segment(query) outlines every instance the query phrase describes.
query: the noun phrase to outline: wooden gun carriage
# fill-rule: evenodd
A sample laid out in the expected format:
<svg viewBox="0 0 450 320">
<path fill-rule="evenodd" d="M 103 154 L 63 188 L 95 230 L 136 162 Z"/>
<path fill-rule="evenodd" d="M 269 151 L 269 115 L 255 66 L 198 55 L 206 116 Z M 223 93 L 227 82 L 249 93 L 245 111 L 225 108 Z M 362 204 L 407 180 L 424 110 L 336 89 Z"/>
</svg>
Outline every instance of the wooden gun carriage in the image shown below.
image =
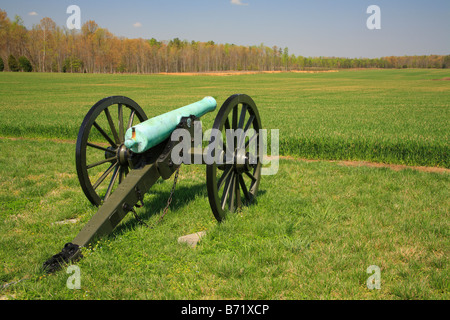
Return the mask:
<svg viewBox="0 0 450 320">
<path fill-rule="evenodd" d="M 81 255 L 81 248 L 101 237 L 110 234 L 113 230 L 129 212 L 134 212 L 134 207 L 143 206 L 144 196 L 159 178 L 168 179 L 177 171 L 182 164 L 192 164 L 194 159 L 201 159 L 201 164 L 206 165 L 206 182 L 209 202 L 215 218 L 220 222 L 225 218 L 228 212 L 233 212 L 243 205 L 250 204 L 256 196 L 261 176 L 261 160 L 257 153 L 261 148 L 258 134 L 262 124 L 254 101 L 246 94 L 236 94 L 229 97 L 219 109 L 212 128 L 216 134 L 211 134 L 208 146 L 221 146 L 221 148 L 204 148 L 196 144 L 199 139 L 194 139 L 196 124 L 201 116 L 216 109 L 217 104 L 214 98 L 206 97 L 202 100 L 153 118 L 148 119 L 142 108 L 135 102 L 127 97 L 119 96 L 108 97 L 96 103 L 85 116 L 80 128 L 76 145 L 76 168 L 82 190 L 92 204 L 99 207 L 97 212 L 71 242 L 66 244 L 60 253 L 52 257 L 44 263 L 44 269 L 50 272 L 56 270 L 63 264 L 78 259 Z M 190 142 L 183 138 L 173 139 L 173 134 L 178 128 L 191 137 Z M 182 161 L 174 161 L 174 150 L 182 150 L 176 153 Z M 204 161 L 208 152 L 213 161 Z M 181 143 L 189 146 L 188 150 L 181 148 Z M 200 125 L 201 143 L 203 139 L 203 133 Z M 228 135 L 231 131 L 239 134 Z"/>
</svg>

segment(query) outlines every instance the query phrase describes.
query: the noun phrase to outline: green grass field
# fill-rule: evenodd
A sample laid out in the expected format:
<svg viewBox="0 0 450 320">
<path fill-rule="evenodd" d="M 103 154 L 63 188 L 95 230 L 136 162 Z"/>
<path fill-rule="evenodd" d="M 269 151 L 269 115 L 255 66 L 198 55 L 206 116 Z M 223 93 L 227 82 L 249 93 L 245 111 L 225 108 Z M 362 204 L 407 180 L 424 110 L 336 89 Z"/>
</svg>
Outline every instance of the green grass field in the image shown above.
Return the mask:
<svg viewBox="0 0 450 320">
<path fill-rule="evenodd" d="M 449 198 L 450 175 L 446 172 L 432 173 L 409 169 L 396 171 L 389 168 L 351 167 L 326 160 L 358 160 L 413 165 L 449 167 L 449 143 L 450 81 L 431 81 L 450 76 L 446 70 L 367 70 L 316 74 L 287 73 L 231 76 L 91 75 L 0 73 L 0 262 L 0 299 L 449 299 Z M 263 176 L 257 203 L 227 218 L 225 222 L 218 224 L 212 215 L 207 196 L 205 167 L 195 165 L 182 167 L 172 206 L 164 220 L 153 229 L 146 228 L 129 215 L 112 234 L 84 251 L 84 258 L 77 264 L 81 271 L 81 290 L 70 290 L 65 286 L 69 275 L 63 271 L 45 276 L 41 264 L 74 238 L 96 210 L 86 199 L 79 186 L 74 164 L 76 135 L 85 114 L 96 101 L 111 95 L 125 95 L 138 102 L 150 117 L 211 95 L 220 103 L 233 93 L 246 93 L 256 101 L 265 129 L 280 129 L 280 153 L 291 158 L 281 159 L 279 172 L 272 176 Z M 169 195 L 172 180 L 156 184 L 145 197 L 145 206 L 137 212 L 148 224 L 156 223 Z M 369 290 L 366 285 L 367 267 L 375 265 L 381 269 L 381 290 Z M 177 242 L 177 237 L 207 229 L 207 233 L 195 249 Z M 203 128 L 210 128 L 216 114 L 207 114 L 203 120 Z M 324 160 L 309 162 L 299 158 Z"/>
<path fill-rule="evenodd" d="M 252 97 L 259 108 L 264 127 L 268 129 L 280 129 L 280 154 L 306 158 L 366 160 L 380 162 L 443 167 L 450 168 L 449 145 L 450 119 L 450 81 L 432 81 L 450 76 L 448 70 L 370 70 L 312 74 L 287 73 L 215 77 L 205 76 L 121 75 L 11 73 L 0 73 L 0 94 L 2 98 L 1 109 L 0 136 L 47 137 L 73 140 L 86 113 L 95 102 L 110 95 L 124 95 L 136 101 L 150 117 L 201 99 L 208 95 L 214 96 L 220 105 L 230 94 L 245 93 Z M 211 127 L 215 114 L 209 114 L 203 119 L 205 128 Z"/>
</svg>

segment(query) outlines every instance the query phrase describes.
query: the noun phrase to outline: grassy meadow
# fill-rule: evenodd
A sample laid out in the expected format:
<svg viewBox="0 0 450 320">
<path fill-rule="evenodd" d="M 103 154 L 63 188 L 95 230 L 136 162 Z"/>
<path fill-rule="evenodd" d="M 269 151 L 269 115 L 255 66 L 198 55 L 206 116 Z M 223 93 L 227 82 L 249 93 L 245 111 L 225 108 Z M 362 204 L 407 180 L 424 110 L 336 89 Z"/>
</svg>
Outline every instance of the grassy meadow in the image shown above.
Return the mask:
<svg viewBox="0 0 450 320">
<path fill-rule="evenodd" d="M 449 149 L 450 81 L 436 81 L 450 76 L 446 70 L 360 70 L 329 73 L 291 73 L 226 76 L 203 76 L 0 73 L 0 299 L 363 299 L 450 299 L 449 237 L 450 177 L 447 171 L 435 173 L 410 169 L 400 170 L 362 166 L 346 166 L 337 160 L 355 160 L 450 168 Z M 220 104 L 233 93 L 245 93 L 251 96 L 258 106 L 264 129 L 280 129 L 280 154 L 284 154 L 277 175 L 262 177 L 257 203 L 229 217 L 219 225 L 212 215 L 207 196 L 205 166 L 183 166 L 170 210 L 164 220 L 151 230 L 137 222 L 132 215 L 127 216 L 111 235 L 83 251 L 84 257 L 78 264 L 81 271 L 81 290 L 70 290 L 65 286 L 69 276 L 64 270 L 50 276 L 43 272 L 42 263 L 73 239 L 96 211 L 80 189 L 75 168 L 75 142 L 80 124 L 92 105 L 102 98 L 113 95 L 125 95 L 137 101 L 149 118 L 212 94 Z M 145 206 L 136 212 L 149 224 L 156 222 L 166 203 L 172 184 L 171 180 L 158 182 L 145 197 Z M 177 242 L 178 237 L 203 230 L 208 232 L 195 249 Z M 381 269 L 381 289 L 368 290 L 366 281 L 370 275 L 366 271 L 373 264 Z M 215 113 L 202 117 L 204 129 L 211 128 Z"/>
<path fill-rule="evenodd" d="M 258 105 L 264 128 L 280 130 L 280 154 L 317 159 L 344 159 L 443 167 L 450 168 L 449 145 L 450 119 L 450 81 L 432 81 L 449 77 L 449 71 L 444 70 L 372 70 L 309 74 L 299 73 L 266 74 L 216 77 L 200 76 L 133 75 L 6 73 L 0 74 L 1 115 L 0 124 L 0 135 L 16 137 L 38 137 L 74 140 L 84 117 L 92 105 L 99 100 L 110 95 L 124 95 L 136 101 L 150 117 L 201 99 L 208 95 L 215 97 L 219 105 L 233 93 L 245 93 L 251 96 Z M 202 118 L 205 128 L 211 127 L 215 114 L 209 114 Z"/>
</svg>

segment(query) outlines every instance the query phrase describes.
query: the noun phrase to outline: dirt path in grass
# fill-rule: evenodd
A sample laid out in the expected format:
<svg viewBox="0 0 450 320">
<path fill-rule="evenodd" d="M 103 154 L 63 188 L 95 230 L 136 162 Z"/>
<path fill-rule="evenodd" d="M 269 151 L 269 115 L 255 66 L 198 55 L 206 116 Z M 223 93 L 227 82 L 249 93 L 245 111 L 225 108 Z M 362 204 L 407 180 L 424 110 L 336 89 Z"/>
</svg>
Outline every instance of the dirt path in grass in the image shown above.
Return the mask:
<svg viewBox="0 0 450 320">
<path fill-rule="evenodd" d="M 312 162 L 317 162 L 322 161 L 336 163 L 340 165 L 352 167 L 361 167 L 359 166 L 382 168 L 388 168 L 393 170 L 398 171 L 406 169 L 411 169 L 420 171 L 424 172 L 443 173 L 450 173 L 450 169 L 438 167 L 417 166 L 413 166 L 396 164 L 391 164 L 363 161 L 336 160 L 324 160 L 308 159 L 292 156 L 279 156 L 280 159 L 295 161 Z M 49 141 L 59 143 L 76 144 L 75 140 L 56 139 L 40 138 L 7 137 L 0 137 L 0 140 L 5 140 L 16 141 L 20 140 L 27 141 Z M 268 157 L 269 161 L 272 157 Z"/>
<path fill-rule="evenodd" d="M 319 73 L 338 72 L 338 70 L 307 70 L 301 71 L 294 70 L 290 71 L 227 71 L 205 72 L 189 72 L 167 73 L 158 73 L 158 75 L 166 75 L 189 76 L 198 75 L 217 76 L 226 76 L 239 75 L 262 74 L 287 73 Z"/>
<path fill-rule="evenodd" d="M 357 167 L 363 166 L 368 167 L 384 168 L 388 168 L 393 170 L 398 171 L 406 169 L 411 169 L 425 172 L 446 173 L 450 173 L 450 169 L 438 167 L 414 166 L 395 164 L 379 163 L 375 162 L 363 161 L 338 160 L 321 160 L 307 159 L 291 156 L 279 156 L 280 159 L 284 159 L 288 160 L 310 162 L 319 162 L 321 161 L 337 163 L 339 165 Z"/>
</svg>

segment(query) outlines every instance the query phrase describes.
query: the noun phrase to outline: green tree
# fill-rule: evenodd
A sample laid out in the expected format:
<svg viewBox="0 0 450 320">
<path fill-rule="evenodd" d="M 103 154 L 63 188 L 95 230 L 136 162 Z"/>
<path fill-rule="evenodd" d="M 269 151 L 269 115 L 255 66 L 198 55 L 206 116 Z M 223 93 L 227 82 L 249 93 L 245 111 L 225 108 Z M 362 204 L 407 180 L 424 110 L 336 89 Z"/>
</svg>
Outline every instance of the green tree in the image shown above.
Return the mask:
<svg viewBox="0 0 450 320">
<path fill-rule="evenodd" d="M 179 38 L 175 38 L 172 40 L 170 40 L 168 45 L 171 46 L 173 46 L 177 48 L 181 48 L 183 43 L 182 42 Z"/>
<path fill-rule="evenodd" d="M 0 56 L 0 71 L 1 73 L 4 69 L 4 63 L 2 58 Z"/>
<path fill-rule="evenodd" d="M 83 66 L 83 61 L 76 57 L 69 57 L 64 60 L 62 70 L 64 73 L 68 72 L 72 73 L 75 72 L 79 72 L 82 70 Z"/>
<path fill-rule="evenodd" d="M 450 68 L 450 55 L 446 55 L 443 59 L 442 68 Z"/>
<path fill-rule="evenodd" d="M 287 47 L 285 48 L 284 48 L 282 56 L 282 63 L 285 70 L 286 71 L 288 70 L 289 66 L 289 51 Z"/>
<path fill-rule="evenodd" d="M 150 38 L 152 39 L 148 40 L 148 42 L 150 45 L 151 46 L 158 47 L 158 49 L 161 45 L 161 42 L 158 41 L 154 38 Z"/>
<path fill-rule="evenodd" d="M 20 69 L 25 72 L 31 72 L 33 69 L 31 64 L 29 60 L 24 56 L 19 57 L 19 61 L 18 59 Z"/>
<path fill-rule="evenodd" d="M 11 54 L 8 58 L 8 64 L 10 71 L 16 72 L 20 71 L 20 68 L 16 58 Z"/>
</svg>

